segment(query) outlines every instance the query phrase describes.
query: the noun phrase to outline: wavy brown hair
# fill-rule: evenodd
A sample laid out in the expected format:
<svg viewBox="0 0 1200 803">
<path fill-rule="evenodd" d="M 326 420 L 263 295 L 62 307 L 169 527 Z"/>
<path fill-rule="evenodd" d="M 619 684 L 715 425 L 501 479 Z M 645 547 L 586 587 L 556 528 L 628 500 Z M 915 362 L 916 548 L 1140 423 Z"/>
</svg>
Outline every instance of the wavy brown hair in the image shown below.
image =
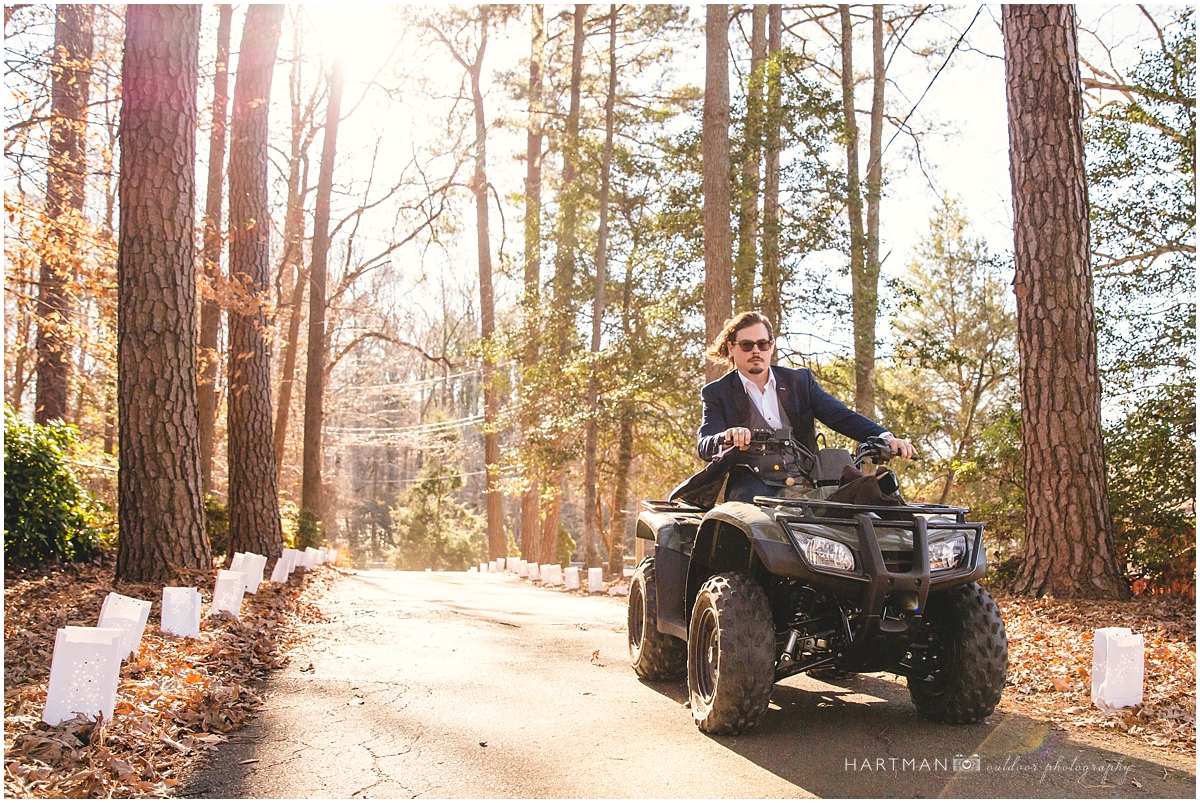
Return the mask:
<svg viewBox="0 0 1200 803">
<path fill-rule="evenodd" d="M 772 325 L 767 317 L 758 312 L 748 311 L 737 314 L 726 321 L 721 331 L 708 346 L 706 350 L 706 355 L 711 362 L 732 368 L 734 364 L 729 352 L 729 343 L 736 341 L 736 333 L 748 327 L 758 324 L 765 325 L 770 339 L 774 338 Z"/>
</svg>

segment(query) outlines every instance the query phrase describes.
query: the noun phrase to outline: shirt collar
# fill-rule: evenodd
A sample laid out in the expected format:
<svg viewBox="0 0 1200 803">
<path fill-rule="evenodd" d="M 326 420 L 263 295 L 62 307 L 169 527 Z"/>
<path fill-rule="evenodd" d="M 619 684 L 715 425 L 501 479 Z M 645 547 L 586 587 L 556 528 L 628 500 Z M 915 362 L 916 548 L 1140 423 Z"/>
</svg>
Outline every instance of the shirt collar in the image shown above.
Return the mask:
<svg viewBox="0 0 1200 803">
<path fill-rule="evenodd" d="M 742 383 L 745 391 L 749 394 L 752 387 L 756 393 L 758 389 L 754 382 L 739 371 L 738 376 Z M 767 384 L 762 393 L 763 396 L 769 391 L 775 389 L 776 383 L 773 366 L 768 366 L 769 378 Z"/>
</svg>

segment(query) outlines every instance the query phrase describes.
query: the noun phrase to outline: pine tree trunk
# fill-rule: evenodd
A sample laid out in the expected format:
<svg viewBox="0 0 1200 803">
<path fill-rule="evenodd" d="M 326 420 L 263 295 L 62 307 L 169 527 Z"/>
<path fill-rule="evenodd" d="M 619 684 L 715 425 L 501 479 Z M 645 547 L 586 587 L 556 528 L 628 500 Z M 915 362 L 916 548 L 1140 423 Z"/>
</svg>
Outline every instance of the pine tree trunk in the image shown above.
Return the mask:
<svg viewBox="0 0 1200 803">
<path fill-rule="evenodd" d="M 585 494 L 585 563 L 588 568 L 601 566 L 602 561 L 598 541 L 601 529 L 598 501 L 597 449 L 598 445 L 598 355 L 600 350 L 607 278 L 607 258 L 610 181 L 613 150 L 615 101 L 617 85 L 616 41 L 617 37 L 617 5 L 610 4 L 609 77 L 605 108 L 605 143 L 602 163 L 599 202 L 599 221 L 593 306 L 591 348 L 592 358 L 587 393 L 589 416 L 586 433 L 584 490 Z"/>
<path fill-rule="evenodd" d="M 494 358 L 491 352 L 491 342 L 495 332 L 494 292 L 490 240 L 486 147 L 487 129 L 481 83 L 483 64 L 488 40 L 489 14 L 487 5 L 481 7 L 481 37 L 480 44 L 470 71 L 476 137 L 475 146 L 475 167 L 472 184 L 476 205 L 476 224 L 480 303 L 480 334 L 483 345 L 482 372 L 484 399 L 486 506 L 489 559 L 493 560 L 507 556 L 507 547 L 504 522 L 504 500 L 499 484 L 500 453 L 498 432 L 494 429 L 500 406 L 499 394 L 495 386 Z"/>
<path fill-rule="evenodd" d="M 209 293 L 213 292 L 221 270 L 220 260 L 222 247 L 222 217 L 228 97 L 228 73 L 231 35 L 232 5 L 220 4 L 219 11 L 216 72 L 214 80 L 204 234 L 203 267 L 208 280 Z M 199 356 L 201 371 L 198 384 L 199 428 L 202 484 L 205 493 L 212 491 L 212 463 L 215 446 L 215 425 L 218 402 L 217 388 L 218 346 L 221 309 L 215 298 L 203 296 L 201 310 Z"/>
<path fill-rule="evenodd" d="M 120 467 L 118 478 L 119 533 L 116 578 L 140 582 L 169 582 L 177 568 L 199 570 L 212 568 L 205 531 L 197 421 L 196 295 L 194 221 L 200 5 L 130 5 L 126 13 L 120 148 L 118 276 L 118 382 Z"/>
<path fill-rule="evenodd" d="M 872 34 L 873 86 L 866 185 L 866 215 L 865 254 L 860 280 L 854 292 L 854 316 L 856 331 L 856 408 L 869 417 L 875 416 L 875 335 L 878 312 L 878 284 L 880 272 L 879 245 L 880 209 L 882 185 L 882 133 L 886 77 L 885 70 L 883 28 L 883 5 L 873 5 Z"/>
<path fill-rule="evenodd" d="M 769 17 L 767 83 L 767 108 L 765 118 L 765 162 L 762 249 L 763 274 L 762 311 L 777 329 L 782 329 L 782 281 L 780 259 L 780 245 L 781 227 L 779 201 L 781 134 L 782 76 L 780 63 L 782 44 L 782 6 L 772 3 L 768 12 Z M 777 360 L 778 350 L 772 350 L 772 361 Z"/>
<path fill-rule="evenodd" d="M 55 44 L 52 67 L 51 129 L 48 146 L 45 209 L 47 220 L 47 241 L 42 252 L 37 317 L 39 322 L 37 340 L 35 421 L 40 424 L 68 417 L 68 377 L 70 361 L 72 304 L 68 285 L 77 273 L 86 176 L 87 115 L 93 46 L 93 6 L 85 4 L 57 4 L 56 9 Z"/>
<path fill-rule="evenodd" d="M 729 20 L 728 5 L 709 4 L 707 8 L 706 27 L 706 79 L 702 130 L 703 196 L 705 267 L 704 303 L 705 307 L 706 342 L 712 343 L 731 315 L 732 239 L 730 221 L 730 157 L 729 136 L 730 114 L 727 35 Z M 706 381 L 712 381 L 724 374 L 724 367 L 713 362 L 706 365 Z"/>
<path fill-rule="evenodd" d="M 850 268 L 852 291 L 852 319 L 855 354 L 855 407 L 861 414 L 874 417 L 873 383 L 870 378 L 873 367 L 874 339 L 873 327 L 868 328 L 868 306 L 865 302 L 865 239 L 858 155 L 859 139 L 854 97 L 853 52 L 853 29 L 848 5 L 842 4 L 839 8 L 841 39 L 842 72 L 841 76 L 847 155 L 847 209 L 850 232 Z"/>
<path fill-rule="evenodd" d="M 742 185 L 738 201 L 738 238 L 736 259 L 733 269 L 733 310 L 737 312 L 753 309 L 758 255 L 760 170 L 763 146 L 763 101 L 764 71 L 767 53 L 767 27 L 768 5 L 755 4 L 752 13 L 751 61 L 747 87 L 744 160 L 741 166 Z"/>
<path fill-rule="evenodd" d="M 628 524 L 629 484 L 633 455 L 633 405 L 626 403 L 621 412 L 618 434 L 618 451 L 614 477 L 614 489 L 609 534 L 609 561 L 610 571 L 620 579 L 625 560 L 625 541 Z"/>
<path fill-rule="evenodd" d="M 531 35 L 529 101 L 529 127 L 527 137 L 527 172 L 525 188 L 525 250 L 524 299 L 527 332 L 522 365 L 528 377 L 538 362 L 538 344 L 541 327 L 534 323 L 539 320 L 541 249 L 541 201 L 543 129 L 543 75 L 546 35 L 543 5 L 531 5 Z M 528 488 L 521 496 L 521 554 L 524 559 L 537 562 L 540 549 L 539 472 L 536 466 L 531 466 L 527 475 Z M 523 423 L 526 431 L 536 425 L 531 414 Z M 525 404 L 530 405 L 530 400 L 526 397 Z"/>
<path fill-rule="evenodd" d="M 241 40 L 230 127 L 229 202 L 229 263 L 231 280 L 243 288 L 237 309 L 229 310 L 228 417 L 228 483 L 230 551 L 254 552 L 272 558 L 281 554 L 282 540 L 272 437 L 271 377 L 268 347 L 264 336 L 267 320 L 261 306 L 270 289 L 269 223 L 267 154 L 269 101 L 284 6 L 252 4 L 248 9 Z"/>
<path fill-rule="evenodd" d="M 330 90 L 315 204 L 311 267 L 309 273 L 309 318 L 305 391 L 301 502 L 298 547 L 317 546 L 323 539 L 320 522 L 324 513 L 321 499 L 323 458 L 322 444 L 323 402 L 328 343 L 326 326 L 327 288 L 327 263 L 330 244 L 330 208 L 343 87 L 343 63 L 340 57 L 334 60 L 330 76 Z"/>
<path fill-rule="evenodd" d="M 1010 142 L 1010 167 L 1014 209 L 1015 277 L 1026 509 L 1026 540 L 1023 564 L 1015 585 L 1019 593 L 1123 600 L 1130 596 L 1113 544 L 1102 439 L 1095 320 L 1089 246 L 1089 213 L 1082 130 L 1082 104 L 1074 8 L 1056 5 L 1004 5 L 1002 11 Z"/>
</svg>

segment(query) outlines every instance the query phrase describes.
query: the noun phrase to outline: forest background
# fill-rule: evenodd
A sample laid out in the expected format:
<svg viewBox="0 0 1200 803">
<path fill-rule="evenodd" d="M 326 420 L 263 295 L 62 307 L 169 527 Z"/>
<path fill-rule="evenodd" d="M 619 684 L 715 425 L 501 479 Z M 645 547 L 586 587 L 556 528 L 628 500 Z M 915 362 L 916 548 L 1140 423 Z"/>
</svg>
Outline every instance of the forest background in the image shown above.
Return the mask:
<svg viewBox="0 0 1200 803">
<path fill-rule="evenodd" d="M 706 42 L 705 10 L 683 6 L 297 7 L 282 12 L 267 125 L 270 274 L 260 291 L 230 278 L 226 199 L 234 177 L 212 135 L 226 126 L 219 82 L 238 75 L 247 8 L 204 6 L 201 16 L 195 213 L 197 295 L 221 323 L 199 346 L 200 401 L 211 390 L 212 424 L 199 430 L 208 531 L 218 554 L 229 489 L 229 340 L 229 314 L 262 316 L 279 516 L 289 543 L 334 542 L 359 565 L 462 570 L 496 552 L 616 565 L 632 552 L 631 512 L 692 472 L 704 361 L 705 256 L 702 161 Z M 1013 574 L 1025 523 L 1002 52 L 997 7 L 851 6 L 846 29 L 835 6 L 728 6 L 730 220 L 734 309 L 762 308 L 778 322 L 779 361 L 813 369 L 824 387 L 916 444 L 921 459 L 899 464 L 908 498 L 968 505 L 987 523 L 994 567 Z M 1195 39 L 1193 10 L 1178 7 L 1078 7 L 1106 452 L 1115 546 L 1135 591 L 1195 592 Z M 52 5 L 6 5 L 5 399 L 15 418 L 61 418 L 77 429 L 68 464 L 100 504 L 100 528 L 114 538 L 118 504 L 117 249 L 124 6 L 95 6 L 68 31 Z M 88 86 L 73 122 L 83 187 L 76 210 L 63 210 L 49 178 L 67 135 L 54 111 L 55 78 Z M 868 341 L 875 370 L 864 388 L 860 314 L 878 288 Z M 48 416 L 41 396 L 53 384 L 63 385 L 61 414 Z M 880 278 L 865 289 L 853 272 L 874 266 Z M 43 373 L 47 353 L 61 354 L 59 374 Z"/>
</svg>

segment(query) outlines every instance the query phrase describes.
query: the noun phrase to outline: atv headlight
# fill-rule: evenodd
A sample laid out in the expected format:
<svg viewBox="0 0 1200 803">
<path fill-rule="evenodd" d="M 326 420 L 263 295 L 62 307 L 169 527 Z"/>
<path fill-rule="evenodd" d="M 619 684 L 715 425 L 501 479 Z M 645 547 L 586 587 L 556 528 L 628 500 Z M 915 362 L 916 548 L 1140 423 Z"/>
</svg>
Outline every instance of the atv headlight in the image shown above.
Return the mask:
<svg viewBox="0 0 1200 803">
<path fill-rule="evenodd" d="M 801 530 L 793 530 L 802 551 L 809 564 L 816 568 L 825 568 L 848 572 L 854 571 L 855 566 L 854 557 L 849 547 L 842 543 L 834 540 L 818 536 L 814 536 Z"/>
<path fill-rule="evenodd" d="M 930 571 L 940 571 L 956 567 L 967 551 L 965 535 L 957 535 L 945 540 L 930 543 L 929 548 Z"/>
</svg>

